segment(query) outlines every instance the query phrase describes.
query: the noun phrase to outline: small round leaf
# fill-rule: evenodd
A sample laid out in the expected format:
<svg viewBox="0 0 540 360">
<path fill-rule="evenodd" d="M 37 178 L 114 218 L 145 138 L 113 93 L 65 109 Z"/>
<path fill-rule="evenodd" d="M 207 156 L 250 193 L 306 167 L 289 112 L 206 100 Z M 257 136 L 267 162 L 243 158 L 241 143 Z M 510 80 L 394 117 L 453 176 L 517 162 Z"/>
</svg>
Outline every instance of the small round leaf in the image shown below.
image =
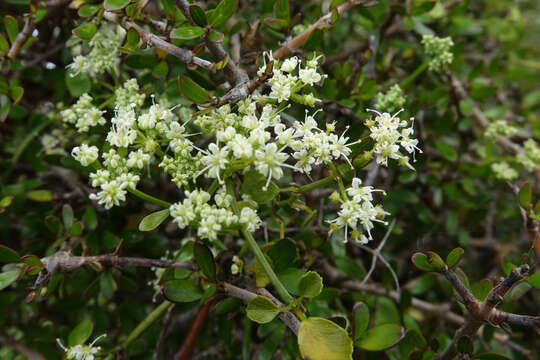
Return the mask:
<svg viewBox="0 0 540 360">
<path fill-rule="evenodd" d="M 251 320 L 260 324 L 268 323 L 274 319 L 278 315 L 280 311 L 276 304 L 266 297 L 262 296 L 257 296 L 248 303 L 246 310 L 247 315 Z"/>
<path fill-rule="evenodd" d="M 301 277 L 298 287 L 300 295 L 308 298 L 312 298 L 318 296 L 321 292 L 323 288 L 323 281 L 320 275 L 313 271 L 309 271 Z"/>
<path fill-rule="evenodd" d="M 168 218 L 170 211 L 169 209 L 164 209 L 152 213 L 144 217 L 139 224 L 139 231 L 151 231 L 157 228 L 164 220 Z"/>
<path fill-rule="evenodd" d="M 298 333 L 298 343 L 300 352 L 303 358 L 308 358 L 311 360 L 345 360 L 352 359 L 353 347 L 352 341 L 349 337 L 346 330 L 342 328 L 333 322 L 323 318 L 315 317 L 311 317 L 301 322 Z"/>
</svg>

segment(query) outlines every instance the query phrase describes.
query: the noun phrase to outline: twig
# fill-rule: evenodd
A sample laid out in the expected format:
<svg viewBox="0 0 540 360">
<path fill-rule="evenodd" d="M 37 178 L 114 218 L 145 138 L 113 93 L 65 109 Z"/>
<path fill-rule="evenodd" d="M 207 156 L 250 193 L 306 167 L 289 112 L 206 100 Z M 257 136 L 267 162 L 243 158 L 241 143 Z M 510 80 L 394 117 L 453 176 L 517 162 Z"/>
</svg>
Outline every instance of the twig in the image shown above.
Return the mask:
<svg viewBox="0 0 540 360">
<path fill-rule="evenodd" d="M 135 23 L 124 18 L 120 18 L 117 14 L 106 10 L 103 15 L 104 18 L 110 21 L 118 23 L 127 30 L 131 29 L 131 28 L 135 30 L 144 42 L 151 46 L 158 48 L 176 57 L 187 64 L 193 64 L 204 68 L 212 72 L 215 72 L 215 64 L 211 62 L 193 55 L 192 51 L 178 47 L 145 30 Z"/>
<path fill-rule="evenodd" d="M 240 288 L 229 283 L 225 282 L 221 284 L 222 289 L 231 296 L 238 298 L 244 301 L 244 302 L 248 302 L 257 296 L 257 294 L 247 290 Z M 296 335 L 297 335 L 300 323 L 296 316 L 290 312 L 281 312 L 278 316 L 289 329 Z M 264 289 L 259 289 L 259 293 L 263 296 L 267 297 L 279 306 L 281 307 L 284 305 L 274 297 L 274 296 Z"/>
<path fill-rule="evenodd" d="M 45 360 L 45 357 L 33 350 L 28 348 L 23 344 L 10 337 L 6 335 L 0 334 L 0 343 L 6 346 L 10 346 L 30 360 Z"/>
<path fill-rule="evenodd" d="M 529 272 L 529 266 L 525 264 L 520 267 L 515 269 L 500 283 L 492 289 L 483 302 L 479 301 L 465 286 L 452 269 L 445 269 L 441 272 L 446 277 L 462 298 L 468 310 L 468 315 L 464 324 L 457 331 L 451 343 L 437 358 L 439 360 L 449 360 L 454 358 L 457 353 L 457 343 L 462 336 L 471 336 L 475 334 L 484 323 L 489 323 L 507 330 L 509 324 L 534 327 L 540 325 L 540 317 L 525 316 L 521 315 L 507 313 L 499 311 L 495 307 L 506 293 Z"/>
<path fill-rule="evenodd" d="M 182 346 L 175 357 L 176 360 L 188 360 L 192 358 L 192 353 L 199 333 L 213 303 L 215 298 L 211 297 L 205 301 L 199 310 L 186 337 Z"/>
<path fill-rule="evenodd" d="M 22 31 L 18 33 L 7 55 L 8 58 L 12 60 L 16 57 L 23 45 L 31 34 L 35 27 L 34 16 L 31 14 L 26 16 L 25 23 Z"/>
<path fill-rule="evenodd" d="M 329 12 L 320 18 L 306 30 L 286 43 L 273 53 L 274 59 L 281 59 L 288 56 L 305 43 L 313 32 L 324 25 L 331 24 L 332 18 L 332 12 Z M 378 1 L 371 1 L 367 2 L 355 0 L 350 0 L 335 9 L 338 15 L 341 16 L 347 11 L 356 6 L 361 5 L 366 7 L 375 5 Z"/>
<path fill-rule="evenodd" d="M 399 293 L 400 289 L 399 280 L 395 272 L 390 265 L 384 258 L 381 253 L 382 249 L 390 235 L 396 221 L 394 219 L 388 229 L 383 239 L 379 245 L 375 250 L 363 245 L 359 245 L 362 249 L 371 253 L 372 255 L 372 260 L 370 268 L 368 272 L 360 284 L 365 284 L 369 279 L 376 266 L 377 259 L 381 260 L 381 261 L 390 271 L 395 282 L 397 292 Z"/>
</svg>

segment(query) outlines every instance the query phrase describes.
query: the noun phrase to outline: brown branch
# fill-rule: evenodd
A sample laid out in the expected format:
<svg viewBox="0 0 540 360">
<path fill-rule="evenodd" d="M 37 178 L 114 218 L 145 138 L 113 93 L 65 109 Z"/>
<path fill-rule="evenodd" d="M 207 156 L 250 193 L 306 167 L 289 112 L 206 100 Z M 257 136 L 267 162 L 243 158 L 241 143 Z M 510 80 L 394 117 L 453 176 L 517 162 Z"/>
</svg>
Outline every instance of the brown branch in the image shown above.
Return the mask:
<svg viewBox="0 0 540 360">
<path fill-rule="evenodd" d="M 231 296 L 238 298 L 244 301 L 244 302 L 248 302 L 257 296 L 257 294 L 247 290 L 240 288 L 229 283 L 225 282 L 221 284 L 221 289 Z M 296 335 L 297 335 L 300 324 L 300 322 L 295 315 L 290 312 L 281 312 L 278 316 L 285 325 Z M 273 301 L 277 306 L 281 307 L 285 306 L 274 297 L 274 296 L 264 289 L 259 289 L 258 291 L 261 295 L 266 297 Z"/>
<path fill-rule="evenodd" d="M 18 33 L 10 49 L 7 54 L 7 57 L 12 60 L 16 57 L 22 47 L 34 29 L 36 25 L 34 21 L 34 16 L 31 14 L 26 16 L 25 23 L 22 31 Z"/>
<path fill-rule="evenodd" d="M 321 26 L 331 24 L 332 16 L 332 12 L 329 12 L 320 18 L 306 30 L 286 43 L 273 53 L 274 59 L 283 59 L 291 54 L 305 43 L 313 32 L 321 27 Z M 361 5 L 366 7 L 375 5 L 378 1 L 371 1 L 367 2 L 356 0 L 350 0 L 335 9 L 339 16 L 340 17 L 347 11 L 356 6 Z"/>
<path fill-rule="evenodd" d="M 199 268 L 195 265 L 190 263 L 182 263 L 169 260 L 150 259 L 134 257 L 119 257 L 113 254 L 109 254 L 93 256 L 74 256 L 66 251 L 60 251 L 41 260 L 46 271 L 51 274 L 55 272 L 70 272 L 84 266 L 95 264 L 99 264 L 103 266 L 131 266 L 148 267 L 171 268 L 178 268 L 191 270 L 195 271 Z"/>
<path fill-rule="evenodd" d="M 215 299 L 213 296 L 205 301 L 199 310 L 196 316 L 180 350 L 178 352 L 175 357 L 176 360 L 188 360 L 192 358 L 192 353 L 199 333 L 206 319 L 210 309 Z"/>
<path fill-rule="evenodd" d="M 218 61 L 221 61 L 227 57 L 230 57 L 224 69 L 226 73 L 229 78 L 233 82 L 235 86 L 240 86 L 250 80 L 245 70 L 240 67 L 233 61 L 220 43 L 211 41 L 207 36 L 205 40 L 206 45 L 212 54 L 216 57 Z M 175 0 L 175 2 L 185 17 L 189 20 L 192 25 L 198 25 L 192 20 L 189 10 L 190 3 L 186 0 Z"/>
<path fill-rule="evenodd" d="M 160 49 L 171 55 L 176 57 L 186 64 L 191 64 L 199 66 L 209 71 L 214 72 L 215 70 L 215 64 L 211 62 L 193 55 L 192 51 L 190 50 L 178 47 L 166 41 L 154 34 L 145 30 L 135 23 L 124 18 L 120 18 L 115 12 L 105 11 L 103 15 L 104 18 L 110 21 L 118 23 L 127 30 L 134 29 L 145 43 L 149 45 Z"/>
<path fill-rule="evenodd" d="M 520 267 L 515 269 L 500 283 L 492 289 L 483 302 L 475 298 L 465 286 L 453 270 L 446 268 L 442 271 L 443 274 L 461 296 L 468 310 L 468 313 L 464 324 L 457 331 L 451 343 L 437 358 L 439 360 L 449 360 L 454 358 L 457 354 L 457 343 L 462 336 L 474 336 L 484 323 L 489 323 L 507 330 L 509 324 L 513 324 L 525 326 L 536 326 L 540 325 L 540 318 L 536 317 L 513 314 L 498 311 L 495 307 L 509 290 L 529 272 L 529 265 L 524 264 Z"/>
<path fill-rule="evenodd" d="M 28 348 L 23 344 L 10 337 L 6 335 L 0 334 L 0 343 L 6 346 L 10 346 L 30 360 L 45 360 L 45 357 L 33 350 Z"/>
</svg>

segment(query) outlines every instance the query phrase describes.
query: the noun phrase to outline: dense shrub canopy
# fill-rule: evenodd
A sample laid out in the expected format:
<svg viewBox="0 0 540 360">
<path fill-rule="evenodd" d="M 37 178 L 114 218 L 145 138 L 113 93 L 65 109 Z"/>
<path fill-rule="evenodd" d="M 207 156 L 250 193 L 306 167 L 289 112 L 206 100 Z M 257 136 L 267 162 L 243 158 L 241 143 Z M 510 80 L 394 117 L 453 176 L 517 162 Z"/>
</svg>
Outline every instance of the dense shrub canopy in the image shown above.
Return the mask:
<svg viewBox="0 0 540 360">
<path fill-rule="evenodd" d="M 338 359 L 531 359 L 539 357 L 539 311 L 540 202 L 539 197 L 540 163 L 539 12 L 536 1 L 351 0 L 347 1 L 231 0 L 191 2 L 184 0 L 4 0 L 0 6 L 0 211 L 0 359 Z"/>
</svg>

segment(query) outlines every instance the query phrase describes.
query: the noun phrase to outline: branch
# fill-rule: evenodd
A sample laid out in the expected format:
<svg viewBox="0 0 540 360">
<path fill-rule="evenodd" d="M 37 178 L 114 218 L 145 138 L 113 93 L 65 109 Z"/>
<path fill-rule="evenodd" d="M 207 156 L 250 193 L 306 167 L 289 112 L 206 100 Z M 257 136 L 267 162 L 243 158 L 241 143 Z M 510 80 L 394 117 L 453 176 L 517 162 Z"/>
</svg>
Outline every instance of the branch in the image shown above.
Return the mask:
<svg viewBox="0 0 540 360">
<path fill-rule="evenodd" d="M 127 30 L 134 29 L 145 43 L 149 45 L 160 49 L 171 55 L 176 57 L 186 64 L 191 64 L 199 66 L 211 72 L 215 72 L 215 64 L 211 62 L 193 55 L 192 51 L 190 50 L 178 47 L 164 40 L 156 35 L 145 30 L 135 23 L 124 18 L 120 18 L 117 14 L 106 10 L 103 15 L 104 18 L 110 21 L 118 23 Z"/>
<path fill-rule="evenodd" d="M 245 70 L 240 67 L 233 61 L 220 43 L 214 42 L 206 37 L 205 40 L 206 45 L 212 54 L 220 61 L 227 57 L 230 57 L 224 69 L 228 77 L 233 81 L 234 85 L 238 86 L 248 82 L 249 78 Z M 175 2 L 185 17 L 189 20 L 192 25 L 198 25 L 192 20 L 189 10 L 190 3 L 186 0 L 175 0 Z"/>
<path fill-rule="evenodd" d="M 0 344 L 13 347 L 13 348 L 25 357 L 30 360 L 45 360 L 45 357 L 33 350 L 28 348 L 23 344 L 17 341 L 11 337 L 7 335 L 0 334 Z"/>
<path fill-rule="evenodd" d="M 332 11 L 319 18 L 313 25 L 312 25 L 302 33 L 289 41 L 273 53 L 273 59 L 283 59 L 291 54 L 305 43 L 313 32 L 323 25 L 331 24 L 332 20 Z M 376 5 L 378 1 L 371 1 L 367 2 L 356 0 L 350 0 L 334 9 L 340 18 L 344 13 L 354 7 L 360 5 L 362 5 L 366 7 Z"/>
<path fill-rule="evenodd" d="M 244 302 L 248 302 L 257 296 L 257 294 L 247 290 L 240 288 L 229 283 L 225 282 L 221 284 L 222 289 L 231 296 L 238 298 L 244 301 Z M 285 325 L 296 335 L 298 334 L 298 330 L 300 325 L 300 321 L 296 317 L 295 315 L 290 312 L 281 312 L 278 316 Z M 265 296 L 271 300 L 279 307 L 285 306 L 278 300 L 274 296 L 264 289 L 259 289 L 258 291 L 261 296 Z"/>
<path fill-rule="evenodd" d="M 212 298 L 207 299 L 200 308 L 193 322 L 188 334 L 185 339 L 181 348 L 175 356 L 176 360 L 188 360 L 192 358 L 192 353 L 198 336 L 211 307 L 214 302 L 215 298 L 211 297 Z"/>
<path fill-rule="evenodd" d="M 16 57 L 23 45 L 31 34 L 34 29 L 36 25 L 34 21 L 34 16 L 31 14 L 26 16 L 25 23 L 22 31 L 18 33 L 7 55 L 8 58 L 12 60 Z"/>
</svg>

